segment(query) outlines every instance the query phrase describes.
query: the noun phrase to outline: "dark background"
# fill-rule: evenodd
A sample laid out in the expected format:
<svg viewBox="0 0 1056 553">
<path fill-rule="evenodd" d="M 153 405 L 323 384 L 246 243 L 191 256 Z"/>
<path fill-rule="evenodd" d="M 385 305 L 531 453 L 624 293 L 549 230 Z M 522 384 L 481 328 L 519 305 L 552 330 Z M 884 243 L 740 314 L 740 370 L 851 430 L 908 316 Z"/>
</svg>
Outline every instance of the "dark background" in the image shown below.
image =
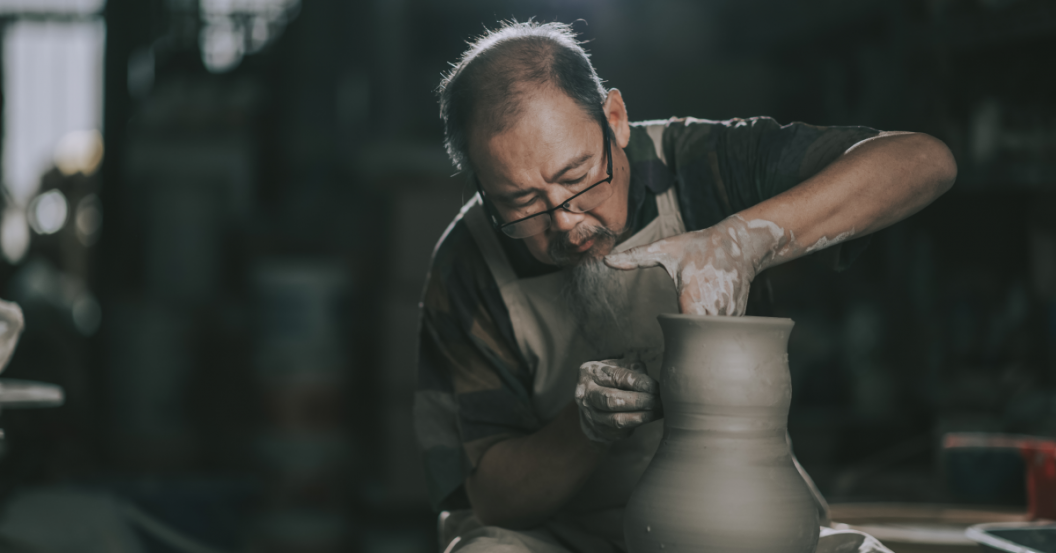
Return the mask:
<svg viewBox="0 0 1056 553">
<path fill-rule="evenodd" d="M 959 502 L 969 500 L 945 481 L 939 443 L 945 431 L 984 431 L 1056 436 L 1056 3 L 1027 0 L 571 1 L 308 0 L 290 5 L 267 43 L 224 72 L 202 64 L 207 1 L 111 0 L 99 15 L 107 26 L 103 111 L 105 159 L 95 175 L 46 176 L 41 190 L 98 191 L 104 216 L 100 239 L 89 247 L 72 240 L 72 229 L 33 238 L 25 260 L 0 267 L 2 297 L 22 303 L 28 328 L 5 376 L 57 383 L 66 388 L 67 404 L 59 409 L 4 411 L 0 424 L 7 433 L 0 468 L 0 492 L 9 506 L 38 505 L 41 525 L 100 520 L 88 533 L 131 532 L 145 552 L 180 550 L 115 514 L 128 506 L 201 542 L 230 551 L 426 551 L 435 549 L 434 518 L 427 503 L 412 426 L 417 304 L 431 249 L 467 195 L 445 156 L 434 88 L 470 38 L 504 18 L 574 21 L 602 78 L 623 92 L 632 120 L 690 116 L 712 119 L 769 115 L 779 120 L 926 132 L 947 142 L 959 162 L 954 190 L 911 219 L 880 232 L 852 269 L 838 275 L 807 258 L 771 271 L 778 313 L 797 320 L 789 351 L 795 389 L 789 427 L 798 456 L 831 501 Z M 98 297 L 102 315 L 97 332 L 77 332 L 69 307 L 29 283 L 74 274 Z M 238 33 L 252 24 L 252 2 L 225 15 Z M 1022 490 L 1006 490 L 984 502 L 1022 503 Z"/>
</svg>

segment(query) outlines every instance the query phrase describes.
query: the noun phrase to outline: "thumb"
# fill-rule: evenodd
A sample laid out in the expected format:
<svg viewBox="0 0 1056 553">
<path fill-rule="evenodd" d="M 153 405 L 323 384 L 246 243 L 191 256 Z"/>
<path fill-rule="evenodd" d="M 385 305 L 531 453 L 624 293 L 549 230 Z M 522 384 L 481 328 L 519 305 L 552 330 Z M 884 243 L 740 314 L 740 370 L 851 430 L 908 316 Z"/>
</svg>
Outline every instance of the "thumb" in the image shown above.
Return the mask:
<svg viewBox="0 0 1056 553">
<path fill-rule="evenodd" d="M 680 261 L 677 257 L 670 254 L 663 248 L 664 241 L 631 249 L 625 252 L 607 255 L 604 259 L 605 264 L 611 268 L 624 270 L 660 266 L 664 268 L 678 288 L 680 281 L 679 275 L 680 267 Z"/>
<path fill-rule="evenodd" d="M 627 270 L 639 268 L 644 268 L 662 265 L 666 266 L 665 262 L 669 256 L 653 244 L 630 249 L 623 252 L 610 254 L 604 258 L 605 265 L 615 269 Z"/>
</svg>

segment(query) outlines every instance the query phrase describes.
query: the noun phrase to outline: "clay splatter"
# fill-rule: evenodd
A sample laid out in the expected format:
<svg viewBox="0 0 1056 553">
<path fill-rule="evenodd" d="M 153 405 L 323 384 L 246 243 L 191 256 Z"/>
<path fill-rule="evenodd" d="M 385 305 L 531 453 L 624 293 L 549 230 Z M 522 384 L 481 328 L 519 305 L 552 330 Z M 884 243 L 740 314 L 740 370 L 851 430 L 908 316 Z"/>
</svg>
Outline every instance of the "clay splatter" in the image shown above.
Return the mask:
<svg viewBox="0 0 1056 553">
<path fill-rule="evenodd" d="M 840 243 L 850 238 L 854 232 L 853 227 L 851 230 L 840 234 L 830 240 L 825 235 L 812 245 L 806 249 L 804 253 L 809 253 L 829 247 Z"/>
</svg>

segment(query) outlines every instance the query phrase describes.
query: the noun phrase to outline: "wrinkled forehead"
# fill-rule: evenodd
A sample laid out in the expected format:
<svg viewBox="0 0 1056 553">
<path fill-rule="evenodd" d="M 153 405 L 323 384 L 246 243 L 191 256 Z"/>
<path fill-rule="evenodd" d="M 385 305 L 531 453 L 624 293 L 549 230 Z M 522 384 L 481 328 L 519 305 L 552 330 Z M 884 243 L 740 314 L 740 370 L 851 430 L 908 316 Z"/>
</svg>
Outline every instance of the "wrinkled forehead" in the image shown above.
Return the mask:
<svg viewBox="0 0 1056 553">
<path fill-rule="evenodd" d="M 524 100 L 518 113 L 500 130 L 483 125 L 471 127 L 469 135 L 469 154 L 471 166 L 484 186 L 530 182 L 550 177 L 573 160 L 588 154 L 601 154 L 602 126 L 585 110 L 566 95 L 540 94 Z"/>
</svg>

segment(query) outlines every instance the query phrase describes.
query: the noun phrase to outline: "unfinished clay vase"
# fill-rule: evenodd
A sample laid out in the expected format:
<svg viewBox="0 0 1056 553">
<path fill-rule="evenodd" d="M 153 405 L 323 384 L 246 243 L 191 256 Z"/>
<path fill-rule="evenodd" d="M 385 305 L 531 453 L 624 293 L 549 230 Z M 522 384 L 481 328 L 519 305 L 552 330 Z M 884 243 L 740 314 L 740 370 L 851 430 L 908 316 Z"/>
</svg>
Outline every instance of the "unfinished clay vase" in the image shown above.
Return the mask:
<svg viewBox="0 0 1056 553">
<path fill-rule="evenodd" d="M 794 321 L 784 318 L 659 315 L 666 345 L 660 383 L 664 414 L 664 436 L 656 454 L 635 489 L 625 510 L 624 529 L 628 552 L 735 552 L 814 553 L 819 535 L 818 514 L 808 487 L 794 466 L 786 437 L 787 416 L 791 397 L 791 386 L 787 358 L 787 343 Z"/>
</svg>

